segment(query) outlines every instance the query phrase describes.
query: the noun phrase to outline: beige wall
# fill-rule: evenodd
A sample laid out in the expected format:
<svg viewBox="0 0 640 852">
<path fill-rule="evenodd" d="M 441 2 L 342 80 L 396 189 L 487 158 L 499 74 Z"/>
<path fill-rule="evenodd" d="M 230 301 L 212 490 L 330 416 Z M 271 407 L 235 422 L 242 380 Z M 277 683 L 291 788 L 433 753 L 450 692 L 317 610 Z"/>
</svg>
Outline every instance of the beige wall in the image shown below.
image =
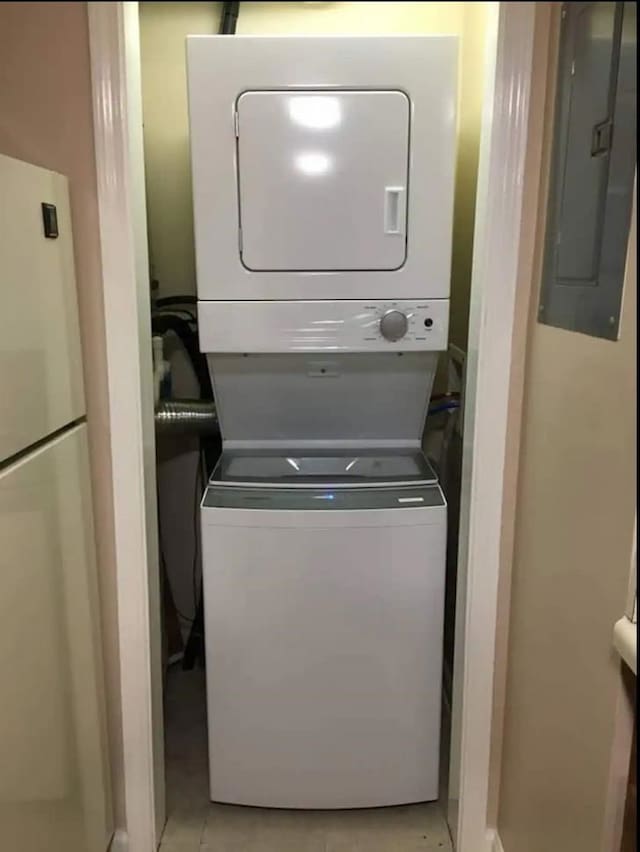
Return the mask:
<svg viewBox="0 0 640 852">
<path fill-rule="evenodd" d="M 221 4 L 200 2 L 141 2 L 140 17 L 144 141 L 147 199 L 147 212 L 151 273 L 159 282 L 161 296 L 196 292 L 196 288 L 189 148 L 185 40 L 187 34 L 212 34 L 217 32 Z"/>
<path fill-rule="evenodd" d="M 470 274 L 482 89 L 482 73 L 487 10 L 485 3 L 431 2 L 365 2 L 287 3 L 245 2 L 240 6 L 237 34 L 288 33 L 397 33 L 458 34 L 461 38 L 460 118 L 456 192 L 452 284 L 451 340 L 466 349 Z M 184 41 L 186 34 L 217 33 L 221 4 L 201 3 L 142 2 L 141 7 L 144 120 L 150 245 L 153 275 L 158 278 L 162 295 L 195 291 L 195 272 L 188 147 L 188 123 Z"/>
<path fill-rule="evenodd" d="M 115 566 L 104 324 L 100 257 L 86 3 L 6 3 L 0 3 L 0 152 L 61 173 L 69 177 L 82 342 L 100 587 L 108 700 L 107 711 L 113 777 L 122 780 L 120 722 Z M 124 814 L 121 786 L 116 785 L 115 808 L 117 825 L 123 824 Z"/>
<path fill-rule="evenodd" d="M 520 301 L 529 314 L 517 485 L 509 628 L 506 652 L 508 657 L 497 822 L 505 852 L 539 852 L 544 849 L 560 849 L 564 852 L 601 852 L 607 827 L 608 789 L 621 690 L 620 662 L 612 648 L 612 626 L 625 610 L 636 501 L 636 296 L 635 221 L 629 249 L 620 341 L 610 342 L 536 323 L 544 217 L 538 222 L 531 301 Z M 528 174 L 533 206 L 540 183 L 535 174 L 548 175 L 552 98 L 549 86 L 542 108 L 546 110 L 542 168 Z M 547 67 L 546 44 L 538 45 L 537 68 Z M 553 31 L 557 35 L 557 8 Z"/>
</svg>

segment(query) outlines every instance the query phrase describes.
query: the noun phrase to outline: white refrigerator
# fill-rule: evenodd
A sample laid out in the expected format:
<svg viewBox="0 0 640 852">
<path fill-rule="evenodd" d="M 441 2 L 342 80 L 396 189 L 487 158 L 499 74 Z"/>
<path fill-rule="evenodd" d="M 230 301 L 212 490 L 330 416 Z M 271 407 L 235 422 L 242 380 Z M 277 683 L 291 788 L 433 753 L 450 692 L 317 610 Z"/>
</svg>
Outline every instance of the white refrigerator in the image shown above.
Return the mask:
<svg viewBox="0 0 640 852">
<path fill-rule="evenodd" d="M 0 155 L 0 610 L 0 648 L 4 673 L 0 687 L 0 848 L 26 852 L 104 852 L 108 844 L 111 825 L 99 611 L 82 365 L 67 178 L 61 175 Z"/>
</svg>

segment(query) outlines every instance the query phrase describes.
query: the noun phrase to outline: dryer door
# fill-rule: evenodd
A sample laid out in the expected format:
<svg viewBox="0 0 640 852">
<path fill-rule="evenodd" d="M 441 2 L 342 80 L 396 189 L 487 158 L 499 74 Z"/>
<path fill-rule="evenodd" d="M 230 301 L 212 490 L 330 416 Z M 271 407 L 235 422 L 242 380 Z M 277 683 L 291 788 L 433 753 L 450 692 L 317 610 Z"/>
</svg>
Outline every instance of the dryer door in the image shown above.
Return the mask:
<svg viewBox="0 0 640 852">
<path fill-rule="evenodd" d="M 304 271 L 397 270 L 406 260 L 407 192 L 409 152 L 409 100 L 402 91 L 248 91 L 237 100 L 238 170 L 242 263 L 250 271 Z"/>
</svg>

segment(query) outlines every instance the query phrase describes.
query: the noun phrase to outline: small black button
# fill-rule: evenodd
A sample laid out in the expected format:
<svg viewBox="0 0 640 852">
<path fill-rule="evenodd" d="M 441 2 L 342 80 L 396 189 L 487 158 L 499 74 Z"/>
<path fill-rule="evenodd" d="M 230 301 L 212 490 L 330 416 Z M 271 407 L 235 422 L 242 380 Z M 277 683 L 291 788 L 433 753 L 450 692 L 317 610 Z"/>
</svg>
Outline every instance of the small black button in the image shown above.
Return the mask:
<svg viewBox="0 0 640 852">
<path fill-rule="evenodd" d="M 432 319 L 428 317 L 424 321 L 424 326 L 427 328 L 431 328 L 433 325 L 433 319 Z"/>
<path fill-rule="evenodd" d="M 55 239 L 59 236 L 56 206 L 53 204 L 43 202 L 41 205 L 43 221 L 44 235 L 46 238 Z"/>
</svg>

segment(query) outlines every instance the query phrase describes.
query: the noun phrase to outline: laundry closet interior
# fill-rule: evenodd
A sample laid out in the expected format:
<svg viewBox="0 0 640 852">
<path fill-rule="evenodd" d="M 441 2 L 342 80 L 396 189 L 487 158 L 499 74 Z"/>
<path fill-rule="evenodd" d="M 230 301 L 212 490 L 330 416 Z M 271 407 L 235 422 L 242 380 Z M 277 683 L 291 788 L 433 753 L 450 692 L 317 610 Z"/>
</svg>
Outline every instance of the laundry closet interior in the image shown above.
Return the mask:
<svg viewBox="0 0 640 852">
<path fill-rule="evenodd" d="M 450 724 L 455 663 L 454 632 L 465 373 L 477 177 L 493 3 L 205 3 L 141 2 L 139 16 L 145 181 L 154 366 L 167 814 L 161 849 L 451 849 Z"/>
</svg>

